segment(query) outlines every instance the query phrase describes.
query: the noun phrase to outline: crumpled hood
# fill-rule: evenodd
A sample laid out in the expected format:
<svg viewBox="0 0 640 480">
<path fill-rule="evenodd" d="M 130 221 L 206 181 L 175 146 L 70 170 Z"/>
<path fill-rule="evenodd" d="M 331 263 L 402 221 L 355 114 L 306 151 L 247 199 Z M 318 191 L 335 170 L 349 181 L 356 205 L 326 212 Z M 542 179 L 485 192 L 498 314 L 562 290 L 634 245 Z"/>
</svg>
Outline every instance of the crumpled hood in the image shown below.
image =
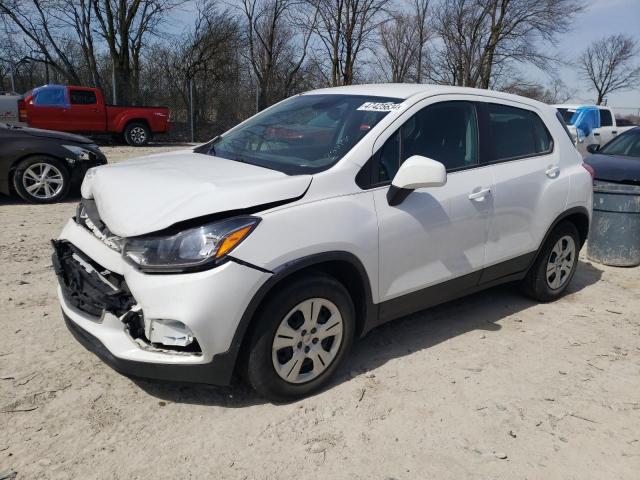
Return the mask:
<svg viewBox="0 0 640 480">
<path fill-rule="evenodd" d="M 178 222 L 212 214 L 248 208 L 266 204 L 294 199 L 303 195 L 311 183 L 311 175 L 292 176 L 276 171 L 252 165 L 188 151 L 166 154 L 161 154 L 142 159 L 97 167 L 89 170 L 83 182 L 81 190 L 83 198 L 94 199 L 101 219 L 113 234 L 123 237 L 136 236 L 164 229 Z"/>
</svg>

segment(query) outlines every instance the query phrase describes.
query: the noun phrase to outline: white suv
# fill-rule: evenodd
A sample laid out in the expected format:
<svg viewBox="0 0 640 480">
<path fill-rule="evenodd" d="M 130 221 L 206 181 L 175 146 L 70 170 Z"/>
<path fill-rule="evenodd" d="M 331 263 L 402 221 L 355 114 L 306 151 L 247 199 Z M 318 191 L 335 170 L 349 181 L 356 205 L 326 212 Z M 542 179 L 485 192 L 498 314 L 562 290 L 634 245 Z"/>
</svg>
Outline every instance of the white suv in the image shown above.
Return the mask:
<svg viewBox="0 0 640 480">
<path fill-rule="evenodd" d="M 576 269 L 579 250 L 587 238 L 592 202 L 592 180 L 554 108 L 532 100 L 490 91 L 439 86 L 401 84 L 352 86 L 313 91 L 284 100 L 202 146 L 177 153 L 153 155 L 142 160 L 97 167 L 89 171 L 82 186 L 82 202 L 54 245 L 54 264 L 59 280 L 59 297 L 67 325 L 76 337 L 115 369 L 132 376 L 226 385 L 239 370 L 259 393 L 276 401 L 304 396 L 324 386 L 346 355 L 353 341 L 381 323 L 500 283 L 520 281 L 526 294 L 540 301 L 552 301 L 564 293 Z"/>
</svg>

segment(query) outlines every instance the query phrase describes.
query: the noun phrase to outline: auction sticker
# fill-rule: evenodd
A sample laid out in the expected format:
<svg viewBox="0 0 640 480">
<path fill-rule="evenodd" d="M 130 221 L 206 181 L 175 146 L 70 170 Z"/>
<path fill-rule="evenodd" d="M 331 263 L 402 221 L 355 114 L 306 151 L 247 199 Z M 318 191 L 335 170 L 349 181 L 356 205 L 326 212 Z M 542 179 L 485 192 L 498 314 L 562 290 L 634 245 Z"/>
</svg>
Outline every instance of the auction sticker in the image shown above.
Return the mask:
<svg viewBox="0 0 640 480">
<path fill-rule="evenodd" d="M 385 112 L 402 110 L 403 106 L 399 104 L 387 102 L 383 103 L 381 102 L 367 102 L 356 109 L 359 111 L 370 111 Z"/>
</svg>

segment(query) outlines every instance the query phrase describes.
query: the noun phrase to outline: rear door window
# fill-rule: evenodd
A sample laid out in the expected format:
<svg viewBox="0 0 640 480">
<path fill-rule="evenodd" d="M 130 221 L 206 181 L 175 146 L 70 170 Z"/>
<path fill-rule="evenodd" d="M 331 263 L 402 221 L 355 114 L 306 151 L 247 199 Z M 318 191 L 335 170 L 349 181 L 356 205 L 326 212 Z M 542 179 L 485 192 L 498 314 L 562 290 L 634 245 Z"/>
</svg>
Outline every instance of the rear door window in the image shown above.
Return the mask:
<svg viewBox="0 0 640 480">
<path fill-rule="evenodd" d="M 553 145 L 552 138 L 543 122 L 537 114 L 529 110 L 498 104 L 491 103 L 487 106 L 491 136 L 489 152 L 489 162 L 496 162 L 504 161 L 549 153 L 552 151 Z"/>
<path fill-rule="evenodd" d="M 612 116 L 610 111 L 607 109 L 600 109 L 600 123 L 601 127 L 606 127 L 613 126 Z"/>
<path fill-rule="evenodd" d="M 81 90 L 70 90 L 70 96 L 71 104 L 82 105 L 89 105 L 96 104 L 97 100 L 95 92 L 91 91 Z"/>
</svg>

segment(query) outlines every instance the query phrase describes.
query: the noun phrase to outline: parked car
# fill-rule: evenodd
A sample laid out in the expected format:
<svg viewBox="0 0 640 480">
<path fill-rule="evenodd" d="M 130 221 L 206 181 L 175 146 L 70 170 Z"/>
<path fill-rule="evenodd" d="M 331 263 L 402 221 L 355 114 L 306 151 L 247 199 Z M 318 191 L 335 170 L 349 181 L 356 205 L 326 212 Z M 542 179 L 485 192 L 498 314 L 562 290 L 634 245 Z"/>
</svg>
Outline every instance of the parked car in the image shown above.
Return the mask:
<svg viewBox="0 0 640 480">
<path fill-rule="evenodd" d="M 596 144 L 588 146 L 588 151 L 593 154 L 585 158 L 585 162 L 593 168 L 596 181 L 640 185 L 640 127 L 636 127 L 625 132 L 602 147 Z"/>
<path fill-rule="evenodd" d="M 519 282 L 530 297 L 547 303 L 563 295 L 575 274 L 579 250 L 587 238 L 592 204 L 592 179 L 553 108 L 533 100 L 491 91 L 430 85 L 380 84 L 323 89 L 292 97 L 256 115 L 208 143 L 192 149 L 89 170 L 82 186 L 82 199 L 75 218 L 69 220 L 54 246 L 53 262 L 59 279 L 59 298 L 67 325 L 78 340 L 118 371 L 134 376 L 215 384 L 228 384 L 233 372 L 240 370 L 259 394 L 276 401 L 306 396 L 325 385 L 346 356 L 353 341 L 384 322 L 505 282 Z M 318 134 L 312 124 L 331 130 L 334 135 Z M 308 134 L 314 141 L 300 142 Z"/>
<path fill-rule="evenodd" d="M 19 117 L 18 103 L 22 98 L 22 96 L 16 93 L 8 92 L 0 92 L 0 124 L 6 123 L 14 125 L 25 125 Z"/>
<path fill-rule="evenodd" d="M 59 131 L 88 134 L 109 133 L 133 146 L 141 146 L 147 144 L 155 133 L 166 133 L 169 128 L 169 109 L 165 107 L 115 106 L 105 104 L 104 97 L 100 89 L 74 86 L 46 85 L 27 93 L 21 106 L 25 109 L 25 119 L 30 127 Z"/>
<path fill-rule="evenodd" d="M 7 195 L 16 193 L 25 200 L 34 203 L 52 203 L 63 199 L 72 187 L 79 187 L 87 169 L 107 163 L 106 157 L 92 141 L 84 137 L 70 134 L 22 127 L 6 124 L 0 124 L 0 193 Z"/>
<path fill-rule="evenodd" d="M 618 125 L 618 120 L 615 116 L 613 111 L 608 106 L 582 105 L 554 105 L 562 116 L 573 138 L 577 148 L 583 156 L 588 155 L 587 146 L 595 144 L 600 145 L 605 144 L 623 132 L 634 127 Z"/>
</svg>

